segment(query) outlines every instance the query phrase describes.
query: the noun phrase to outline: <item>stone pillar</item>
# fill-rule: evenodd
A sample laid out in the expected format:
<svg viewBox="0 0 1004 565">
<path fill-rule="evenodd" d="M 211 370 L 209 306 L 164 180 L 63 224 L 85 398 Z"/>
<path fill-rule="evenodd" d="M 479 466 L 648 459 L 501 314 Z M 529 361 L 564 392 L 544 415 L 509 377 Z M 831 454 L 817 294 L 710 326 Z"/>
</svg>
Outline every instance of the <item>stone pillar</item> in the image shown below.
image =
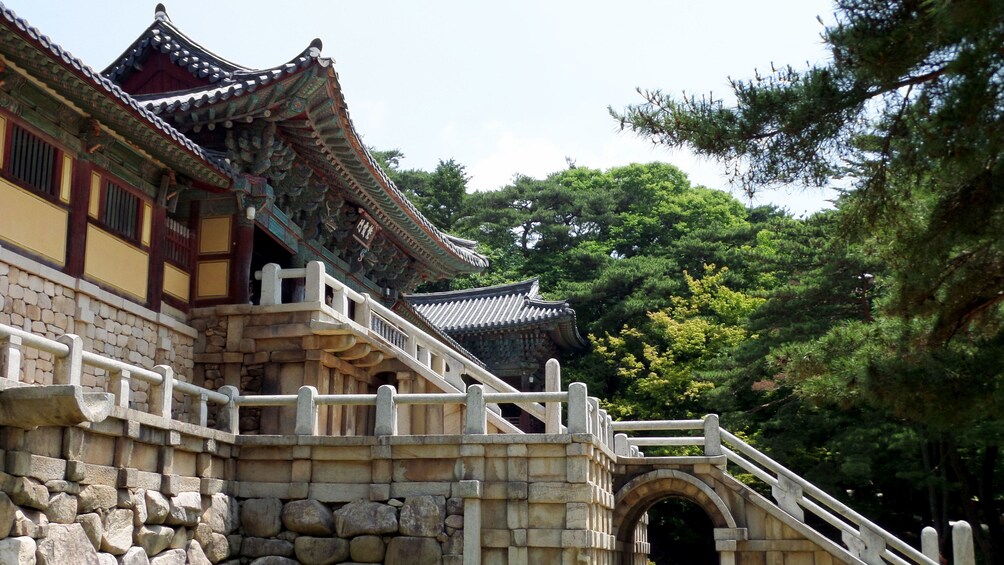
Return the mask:
<svg viewBox="0 0 1004 565">
<path fill-rule="evenodd" d="M 412 434 L 419 435 L 427 434 L 427 412 L 430 407 L 426 405 L 414 405 L 411 414 L 411 424 Z M 421 394 L 426 392 L 427 380 L 419 378 L 414 380 L 412 384 L 412 390 L 416 393 Z"/>
</svg>

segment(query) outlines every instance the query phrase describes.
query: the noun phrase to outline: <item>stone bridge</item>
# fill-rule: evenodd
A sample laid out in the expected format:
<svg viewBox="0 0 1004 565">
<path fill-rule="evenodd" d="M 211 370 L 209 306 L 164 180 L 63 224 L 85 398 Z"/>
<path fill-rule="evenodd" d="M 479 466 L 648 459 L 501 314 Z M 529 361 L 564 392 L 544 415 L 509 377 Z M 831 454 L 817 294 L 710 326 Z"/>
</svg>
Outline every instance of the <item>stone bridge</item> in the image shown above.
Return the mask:
<svg viewBox="0 0 1004 565">
<path fill-rule="evenodd" d="M 80 338 L 67 334 L 53 340 L 9 326 L 0 326 L 0 563 L 254 563 L 258 564 L 359 562 L 471 564 L 580 563 L 644 565 L 648 558 L 647 510 L 665 498 L 686 498 L 707 512 L 721 564 L 792 565 L 847 563 L 938 563 L 936 543 L 926 545 L 922 554 L 720 427 L 716 416 L 684 421 L 613 422 L 580 382 L 561 390 L 558 363 L 549 361 L 546 392 L 522 393 L 476 384 L 454 392 L 403 393 L 385 384 L 373 394 L 320 394 L 315 386 L 301 385 L 294 394 L 244 395 L 230 385 L 212 391 L 177 377 L 167 365 L 148 369 L 85 351 Z M 267 337 L 300 345 L 300 326 L 308 339 L 326 343 L 362 329 L 316 320 L 260 332 Z M 522 434 L 498 415 L 501 403 L 515 403 L 544 420 L 547 433 Z M 270 412 L 281 433 L 252 435 L 237 433 L 243 411 Z M 52 359 L 51 379 L 43 385 L 24 382 L 23 356 Z M 102 386 L 82 386 L 82 376 L 104 374 Z M 283 354 L 287 366 L 295 368 L 310 356 Z M 737 471 L 759 481 L 751 486 L 734 478 Z M 653 446 L 677 455 L 646 456 Z M 447 363 L 439 363 L 439 372 L 449 377 Z M 426 353 L 429 368 L 436 366 L 435 357 Z"/>
</svg>

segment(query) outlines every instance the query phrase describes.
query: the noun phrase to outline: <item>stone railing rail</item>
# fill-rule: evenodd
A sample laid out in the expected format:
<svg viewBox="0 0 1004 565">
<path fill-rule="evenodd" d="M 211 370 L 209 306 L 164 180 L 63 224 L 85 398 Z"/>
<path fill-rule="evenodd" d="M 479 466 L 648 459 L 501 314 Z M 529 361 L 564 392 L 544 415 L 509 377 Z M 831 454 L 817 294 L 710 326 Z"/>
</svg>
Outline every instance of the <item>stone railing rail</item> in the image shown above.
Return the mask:
<svg viewBox="0 0 1004 565">
<path fill-rule="evenodd" d="M 195 399 L 193 423 L 206 427 L 208 415 L 208 403 L 226 405 L 231 399 L 222 393 L 210 390 L 176 378 L 172 366 L 159 365 L 149 369 L 83 350 L 83 338 L 73 334 L 64 334 L 53 340 L 9 326 L 0 324 L 0 376 L 6 386 L 18 386 L 21 382 L 21 370 L 22 348 L 29 347 L 52 355 L 54 359 L 53 385 L 81 385 L 84 367 L 92 367 L 106 371 L 108 375 L 108 391 L 114 395 L 115 405 L 126 408 L 130 406 L 132 379 L 149 383 L 148 402 L 152 414 L 166 418 L 172 418 L 174 394 L 179 392 L 187 399 Z"/>
<path fill-rule="evenodd" d="M 637 421 L 613 421 L 615 454 L 627 457 L 644 457 L 639 446 L 660 447 L 703 446 L 705 456 L 724 456 L 726 460 L 748 472 L 771 487 L 772 495 L 780 508 L 800 522 L 804 522 L 803 507 L 840 532 L 841 538 L 851 554 L 867 564 L 891 563 L 899 565 L 917 564 L 924 565 L 939 565 L 937 544 L 923 552 L 917 550 L 777 462 L 738 437 L 719 426 L 718 415 L 710 414 L 699 420 Z M 681 435 L 657 437 L 631 437 L 623 432 L 634 431 L 687 431 L 703 430 L 703 435 Z M 965 545 L 964 536 L 955 535 L 955 543 Z"/>
<path fill-rule="evenodd" d="M 519 391 L 477 364 L 464 361 L 465 356 L 420 329 L 367 294 L 357 292 L 327 273 L 322 262 L 313 260 L 303 268 L 284 268 L 272 263 L 266 265 L 253 276 L 261 281 L 260 306 L 282 305 L 282 280 L 302 280 L 304 287 L 302 297 L 295 300 L 305 308 L 323 308 L 334 312 L 336 318 L 354 326 L 358 330 L 377 337 L 389 346 L 394 348 L 401 359 L 437 381 L 443 380 L 457 393 L 462 393 L 466 388 L 460 375 L 465 374 L 485 386 L 487 393 L 518 393 Z M 542 422 L 546 420 L 545 408 L 540 404 L 523 399 L 516 402 L 524 411 Z M 512 432 L 515 428 L 510 425 L 506 429 Z"/>
<path fill-rule="evenodd" d="M 561 391 L 560 365 L 552 358 L 545 366 L 546 392 L 531 393 L 509 390 L 500 392 L 479 384 L 467 387 L 465 392 L 443 393 L 400 394 L 390 385 L 382 385 L 375 394 L 320 395 L 313 386 L 302 386 L 296 395 L 241 395 L 236 387 L 224 386 L 217 392 L 177 379 L 171 367 L 163 365 L 148 369 L 83 350 L 83 341 L 78 335 L 66 334 L 53 340 L 5 325 L 0 325 L 0 389 L 28 384 L 20 382 L 23 347 L 28 347 L 51 354 L 54 359 L 53 385 L 80 385 L 85 367 L 93 367 L 108 372 L 108 391 L 114 396 L 115 406 L 130 408 L 132 379 L 149 383 L 149 405 L 151 414 L 173 419 L 173 401 L 176 393 L 195 402 L 192 423 L 207 426 L 209 402 L 218 405 L 217 427 L 230 433 L 238 434 L 238 412 L 241 407 L 296 407 L 295 433 L 299 435 L 318 435 L 317 407 L 334 405 L 368 405 L 377 407 L 375 435 L 397 435 L 397 406 L 420 404 L 456 404 L 465 406 L 463 434 L 488 434 L 488 421 L 503 432 L 522 433 L 489 407 L 503 403 L 540 406 L 546 433 L 594 434 L 612 452 L 613 443 L 613 422 L 594 397 L 589 397 L 585 383 L 571 383 L 566 391 Z M 562 404 L 568 404 L 568 427 L 562 425 Z"/>
</svg>

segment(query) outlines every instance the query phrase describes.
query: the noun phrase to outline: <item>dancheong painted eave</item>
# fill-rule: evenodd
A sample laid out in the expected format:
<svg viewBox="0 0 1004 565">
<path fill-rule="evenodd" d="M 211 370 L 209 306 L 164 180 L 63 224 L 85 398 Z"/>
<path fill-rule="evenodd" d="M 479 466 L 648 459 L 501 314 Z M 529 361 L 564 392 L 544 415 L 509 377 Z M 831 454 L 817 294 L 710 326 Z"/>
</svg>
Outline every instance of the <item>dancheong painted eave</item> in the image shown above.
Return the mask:
<svg viewBox="0 0 1004 565">
<path fill-rule="evenodd" d="M 228 188 L 232 183 L 229 166 L 220 157 L 209 152 L 152 112 L 114 83 L 85 64 L 4 5 L 0 3 L 0 53 L 7 63 L 25 70 L 33 77 L 74 104 L 89 117 L 97 119 L 100 124 L 131 142 L 169 167 L 190 177 L 200 186 L 210 189 Z"/>
<path fill-rule="evenodd" d="M 405 297 L 410 304 L 432 324 L 453 335 L 476 334 L 513 328 L 537 326 L 551 326 L 556 329 L 563 345 L 571 349 L 584 349 L 588 344 L 577 331 L 575 313 L 566 301 L 549 301 L 542 298 L 539 292 L 539 283 L 537 279 L 531 279 L 522 282 L 447 292 L 410 294 Z"/>
<path fill-rule="evenodd" d="M 276 123 L 282 136 L 317 173 L 347 188 L 351 194 L 409 253 L 421 259 L 430 271 L 443 278 L 481 270 L 489 265 L 487 259 L 475 251 L 475 243 L 446 234 L 426 219 L 386 175 L 363 144 L 351 121 L 332 59 L 321 56 L 321 41 L 316 39 L 302 52 L 285 63 L 269 69 L 249 69 L 230 62 L 204 48 L 173 25 L 162 6 L 158 6 L 155 20 L 118 60 L 105 71 L 108 76 L 124 84 L 128 83 L 132 66 L 155 53 L 165 56 L 178 68 L 186 72 L 195 86 L 173 91 L 136 93 L 135 97 L 150 111 L 171 122 L 183 131 L 197 131 L 263 119 Z"/>
</svg>

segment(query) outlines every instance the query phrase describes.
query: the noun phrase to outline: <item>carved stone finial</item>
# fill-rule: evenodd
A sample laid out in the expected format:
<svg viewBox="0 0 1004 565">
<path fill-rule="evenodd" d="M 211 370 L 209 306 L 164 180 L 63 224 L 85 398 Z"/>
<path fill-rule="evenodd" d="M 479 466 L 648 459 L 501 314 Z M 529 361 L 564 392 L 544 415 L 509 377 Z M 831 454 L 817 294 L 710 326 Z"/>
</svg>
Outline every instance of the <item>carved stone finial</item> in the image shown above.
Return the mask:
<svg viewBox="0 0 1004 565">
<path fill-rule="evenodd" d="M 163 3 L 158 3 L 155 8 L 155 21 L 171 21 L 166 11 L 166 8 Z"/>
</svg>

